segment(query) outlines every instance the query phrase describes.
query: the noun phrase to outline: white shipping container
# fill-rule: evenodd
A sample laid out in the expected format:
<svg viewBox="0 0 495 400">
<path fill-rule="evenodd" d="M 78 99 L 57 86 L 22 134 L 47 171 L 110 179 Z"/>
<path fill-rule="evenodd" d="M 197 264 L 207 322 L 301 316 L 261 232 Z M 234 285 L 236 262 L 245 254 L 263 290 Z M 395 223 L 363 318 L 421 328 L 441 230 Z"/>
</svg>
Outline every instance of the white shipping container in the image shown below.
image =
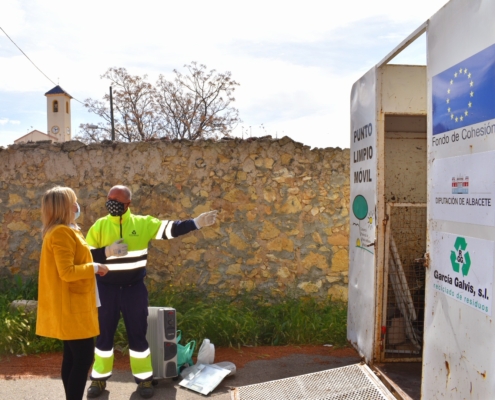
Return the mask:
<svg viewBox="0 0 495 400">
<path fill-rule="evenodd" d="M 451 0 L 352 86 L 351 97 L 351 211 L 350 217 L 348 338 L 370 366 L 386 381 L 389 388 L 399 398 L 419 398 L 419 391 L 409 389 L 415 385 L 421 388 L 421 399 L 495 399 L 495 367 L 493 362 L 495 327 L 492 320 L 495 243 L 495 179 L 492 172 L 495 167 L 495 31 L 493 27 L 495 0 Z M 406 47 L 426 32 L 427 66 L 394 65 L 388 63 Z"/>
</svg>

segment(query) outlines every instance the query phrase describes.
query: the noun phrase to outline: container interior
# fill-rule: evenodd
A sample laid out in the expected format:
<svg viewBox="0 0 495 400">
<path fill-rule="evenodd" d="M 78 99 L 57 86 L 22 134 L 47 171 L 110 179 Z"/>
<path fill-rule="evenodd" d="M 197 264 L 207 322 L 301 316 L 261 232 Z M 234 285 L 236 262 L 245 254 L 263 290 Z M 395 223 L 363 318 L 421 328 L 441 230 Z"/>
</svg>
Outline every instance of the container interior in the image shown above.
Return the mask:
<svg viewBox="0 0 495 400">
<path fill-rule="evenodd" d="M 427 221 L 426 205 L 427 197 L 427 168 L 426 115 L 394 115 L 385 115 L 384 157 L 386 217 L 384 271 L 384 316 L 386 329 L 382 355 L 384 361 L 421 361 L 425 303 L 425 264 Z"/>
</svg>

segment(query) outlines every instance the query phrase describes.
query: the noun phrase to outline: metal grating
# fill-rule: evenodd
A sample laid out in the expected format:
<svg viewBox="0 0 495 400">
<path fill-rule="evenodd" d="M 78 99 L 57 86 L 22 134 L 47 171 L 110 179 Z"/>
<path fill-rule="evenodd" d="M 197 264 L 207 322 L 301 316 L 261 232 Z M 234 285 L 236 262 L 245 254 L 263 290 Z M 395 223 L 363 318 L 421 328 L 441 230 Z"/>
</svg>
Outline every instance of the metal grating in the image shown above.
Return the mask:
<svg viewBox="0 0 495 400">
<path fill-rule="evenodd" d="M 385 358 L 415 358 L 420 359 L 422 350 L 423 326 L 425 302 L 425 278 L 424 255 L 426 251 L 426 226 L 427 220 L 425 204 L 388 204 L 388 214 L 389 220 L 386 239 L 388 250 L 385 261 L 388 268 L 388 277 L 386 297 L 386 325 Z"/>
<path fill-rule="evenodd" d="M 231 396 L 232 400 L 357 400 L 380 400 L 395 399 L 366 364 L 355 364 L 349 366 L 278 380 L 235 388 Z"/>
</svg>

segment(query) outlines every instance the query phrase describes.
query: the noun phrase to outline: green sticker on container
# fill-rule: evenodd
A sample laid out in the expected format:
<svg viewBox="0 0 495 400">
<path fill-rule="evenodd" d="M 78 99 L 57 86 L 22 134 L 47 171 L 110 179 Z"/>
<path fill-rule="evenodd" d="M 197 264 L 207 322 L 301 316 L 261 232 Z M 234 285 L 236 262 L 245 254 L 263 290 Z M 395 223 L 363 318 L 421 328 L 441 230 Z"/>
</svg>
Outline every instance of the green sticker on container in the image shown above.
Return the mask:
<svg viewBox="0 0 495 400">
<path fill-rule="evenodd" d="M 361 220 L 365 219 L 368 213 L 368 205 L 366 200 L 364 196 L 360 195 L 357 195 L 354 199 L 352 207 L 353 211 L 354 214 L 357 219 Z"/>
</svg>

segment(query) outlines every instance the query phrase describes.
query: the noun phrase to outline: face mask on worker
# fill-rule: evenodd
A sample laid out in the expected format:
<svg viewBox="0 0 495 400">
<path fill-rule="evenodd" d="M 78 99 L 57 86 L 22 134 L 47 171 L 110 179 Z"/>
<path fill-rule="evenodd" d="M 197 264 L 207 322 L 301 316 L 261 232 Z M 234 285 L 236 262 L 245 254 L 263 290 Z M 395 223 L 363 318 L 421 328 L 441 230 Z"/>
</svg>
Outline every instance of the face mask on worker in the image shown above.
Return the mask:
<svg viewBox="0 0 495 400">
<path fill-rule="evenodd" d="M 123 215 L 125 211 L 125 204 L 115 200 L 108 200 L 105 205 L 108 211 L 111 216 L 121 216 Z"/>
<path fill-rule="evenodd" d="M 74 220 L 77 220 L 80 216 L 81 213 L 79 204 L 77 203 L 75 203 L 77 207 L 77 211 L 74 214 Z"/>
</svg>

